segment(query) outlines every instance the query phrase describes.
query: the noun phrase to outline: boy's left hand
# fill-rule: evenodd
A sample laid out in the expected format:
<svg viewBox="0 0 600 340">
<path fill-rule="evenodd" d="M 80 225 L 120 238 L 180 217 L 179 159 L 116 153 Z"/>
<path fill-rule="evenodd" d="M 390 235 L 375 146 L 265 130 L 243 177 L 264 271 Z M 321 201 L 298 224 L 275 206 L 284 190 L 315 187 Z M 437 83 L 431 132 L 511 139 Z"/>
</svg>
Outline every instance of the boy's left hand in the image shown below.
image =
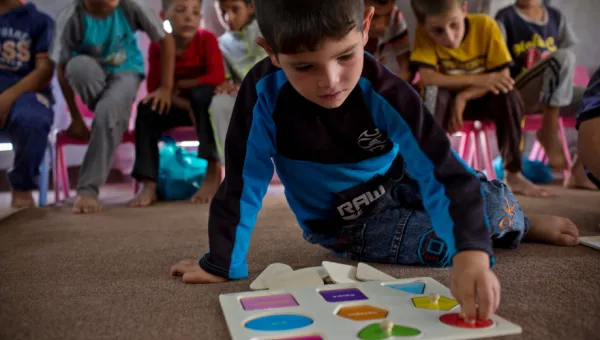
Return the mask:
<svg viewBox="0 0 600 340">
<path fill-rule="evenodd" d="M 150 102 L 151 102 L 153 110 L 158 112 L 159 114 L 168 113 L 171 107 L 172 90 L 164 87 L 160 87 L 155 91 L 148 95 L 143 101 L 144 104 Z"/>
<path fill-rule="evenodd" d="M 482 251 L 472 250 L 467 251 L 462 251 L 455 255 L 453 259 L 453 267 L 451 275 L 451 290 L 452 294 L 460 304 L 462 309 L 462 315 L 466 322 L 474 322 L 477 320 L 487 320 L 498 309 L 500 302 L 500 284 L 496 276 L 490 268 L 490 259 L 488 254 Z"/>
<path fill-rule="evenodd" d="M 10 90 L 6 90 L 0 94 L 0 128 L 4 129 L 6 127 L 6 123 L 9 117 L 11 109 L 15 102 L 17 98 Z"/>
</svg>

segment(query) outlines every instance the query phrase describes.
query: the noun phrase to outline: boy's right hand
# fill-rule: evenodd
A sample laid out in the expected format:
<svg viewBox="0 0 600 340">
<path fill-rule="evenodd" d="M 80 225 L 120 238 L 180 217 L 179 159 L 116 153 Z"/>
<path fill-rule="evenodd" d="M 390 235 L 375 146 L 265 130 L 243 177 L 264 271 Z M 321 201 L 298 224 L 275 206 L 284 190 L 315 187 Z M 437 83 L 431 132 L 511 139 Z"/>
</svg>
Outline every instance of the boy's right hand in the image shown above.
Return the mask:
<svg viewBox="0 0 600 340">
<path fill-rule="evenodd" d="M 218 276 L 209 273 L 203 270 L 199 265 L 197 259 L 187 259 L 189 260 L 184 260 L 172 266 L 170 273 L 171 276 L 182 276 L 183 281 L 186 283 L 194 283 L 198 284 L 209 283 L 219 283 L 226 282 L 228 279 Z"/>
<path fill-rule="evenodd" d="M 509 74 L 501 72 L 492 72 L 480 76 L 476 78 L 477 80 L 475 85 L 479 87 L 487 88 L 491 92 L 495 94 L 503 93 L 507 93 L 512 90 L 515 82 Z"/>
<path fill-rule="evenodd" d="M 87 141 L 90 137 L 90 131 L 88 127 L 83 119 L 73 119 L 66 131 L 66 135 L 74 139 Z"/>
</svg>

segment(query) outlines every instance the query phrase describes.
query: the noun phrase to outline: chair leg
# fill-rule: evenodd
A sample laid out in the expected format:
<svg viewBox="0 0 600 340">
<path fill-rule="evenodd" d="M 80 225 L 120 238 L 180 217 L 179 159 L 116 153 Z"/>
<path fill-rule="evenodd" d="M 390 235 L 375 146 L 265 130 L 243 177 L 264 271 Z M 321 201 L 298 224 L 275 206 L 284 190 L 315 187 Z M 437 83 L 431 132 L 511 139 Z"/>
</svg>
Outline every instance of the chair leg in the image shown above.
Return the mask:
<svg viewBox="0 0 600 340">
<path fill-rule="evenodd" d="M 469 132 L 468 134 L 467 149 L 467 156 L 466 160 L 468 165 L 472 168 L 475 168 L 474 160 L 475 156 L 475 148 L 473 144 L 473 138 L 474 140 L 473 132 Z"/>
<path fill-rule="evenodd" d="M 528 158 L 532 161 L 536 161 L 538 158 L 539 153 L 541 149 L 541 144 L 536 140 L 531 150 Z"/>
<path fill-rule="evenodd" d="M 59 156 L 60 154 L 56 145 L 54 145 L 55 152 L 54 153 L 54 163 L 52 168 L 53 174 L 53 187 L 55 194 L 55 203 L 60 201 L 60 191 L 62 188 L 62 186 L 60 182 L 60 161 Z"/>
<path fill-rule="evenodd" d="M 496 175 L 492 159 L 492 155 L 488 141 L 488 133 L 485 131 L 481 131 L 480 136 L 481 151 L 483 152 L 484 165 L 487 172 L 487 176 L 488 180 L 492 180 L 496 179 Z"/>
<path fill-rule="evenodd" d="M 474 160 L 473 158 L 474 169 L 480 171 L 482 170 L 481 163 L 481 153 L 480 146 L 478 141 L 480 133 L 480 131 L 475 131 L 477 132 L 474 132 L 473 140 L 474 148 Z"/>
<path fill-rule="evenodd" d="M 466 160 L 466 153 L 469 137 L 469 133 L 465 133 L 463 132 L 460 137 L 458 154 L 462 159 Z"/>
<path fill-rule="evenodd" d="M 49 148 L 48 148 L 45 154 L 40 167 L 40 171 L 38 191 L 39 195 L 38 203 L 39 207 L 43 207 L 47 205 L 47 200 L 49 181 L 49 164 L 51 157 L 51 152 Z"/>
<path fill-rule="evenodd" d="M 568 147 L 563 121 L 561 117 L 558 122 L 559 131 L 559 136 L 561 140 L 563 151 L 564 156 L 567 164 L 567 169 L 563 171 L 563 176 L 564 174 L 565 178 L 568 176 L 573 164 L 571 155 Z"/>
<path fill-rule="evenodd" d="M 60 179 L 62 186 L 64 197 L 65 199 L 70 197 L 70 189 L 68 173 L 68 169 L 66 165 L 66 161 L 64 151 L 64 147 L 62 146 L 57 149 L 58 150 L 56 151 L 60 153 L 59 160 L 60 163 L 58 167 L 60 171 Z"/>
</svg>

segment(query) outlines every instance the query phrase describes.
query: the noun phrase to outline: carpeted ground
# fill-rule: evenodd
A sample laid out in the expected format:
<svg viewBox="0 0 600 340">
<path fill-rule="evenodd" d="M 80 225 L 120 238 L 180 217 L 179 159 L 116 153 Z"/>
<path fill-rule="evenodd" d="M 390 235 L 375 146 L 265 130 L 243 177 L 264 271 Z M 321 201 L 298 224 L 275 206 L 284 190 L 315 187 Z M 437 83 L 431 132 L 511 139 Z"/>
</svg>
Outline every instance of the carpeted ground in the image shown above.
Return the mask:
<svg viewBox="0 0 600 340">
<path fill-rule="evenodd" d="M 266 198 L 253 239 L 249 255 L 250 279 L 218 285 L 199 286 L 187 285 L 167 275 L 170 265 L 184 258 L 197 256 L 207 250 L 207 207 L 191 207 L 186 203 L 162 204 L 146 210 L 133 210 L 118 206 L 110 207 L 103 213 L 93 216 L 72 216 L 66 206 L 22 211 L 0 222 L 0 339 L 230 339 L 218 300 L 219 294 L 249 290 L 249 282 L 272 262 L 284 262 L 296 268 L 320 265 L 322 260 L 339 261 L 325 251 L 302 241 L 299 228 L 279 189 Z M 500 315 L 522 326 L 523 334 L 513 339 L 600 339 L 600 252 L 584 246 L 565 248 L 536 244 L 526 244 L 516 250 L 498 250 L 496 271 L 503 285 Z M 554 189 L 560 196 L 548 199 L 520 199 L 523 206 L 538 213 L 552 213 L 572 218 L 584 234 L 600 234 L 600 193 Z M 386 265 L 374 265 L 395 277 L 430 276 L 448 285 L 449 271 L 441 269 L 411 268 Z"/>
</svg>

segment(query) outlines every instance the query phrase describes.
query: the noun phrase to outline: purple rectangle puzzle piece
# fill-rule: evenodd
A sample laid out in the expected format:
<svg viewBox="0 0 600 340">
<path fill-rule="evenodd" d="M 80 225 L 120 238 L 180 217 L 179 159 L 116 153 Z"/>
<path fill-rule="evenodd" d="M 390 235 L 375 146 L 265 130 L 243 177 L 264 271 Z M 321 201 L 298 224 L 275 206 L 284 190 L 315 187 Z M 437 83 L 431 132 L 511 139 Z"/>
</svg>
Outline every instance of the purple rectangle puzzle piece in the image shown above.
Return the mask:
<svg viewBox="0 0 600 340">
<path fill-rule="evenodd" d="M 246 310 L 259 310 L 279 308 L 298 306 L 297 302 L 291 294 L 279 294 L 277 295 L 270 295 L 254 297 L 247 297 L 241 299 L 241 303 L 245 311 Z"/>
<path fill-rule="evenodd" d="M 320 291 L 320 293 L 326 301 L 331 302 L 356 301 L 354 300 L 364 300 L 368 299 L 359 289 L 353 288 L 345 288 L 347 289 L 326 290 Z"/>
</svg>

